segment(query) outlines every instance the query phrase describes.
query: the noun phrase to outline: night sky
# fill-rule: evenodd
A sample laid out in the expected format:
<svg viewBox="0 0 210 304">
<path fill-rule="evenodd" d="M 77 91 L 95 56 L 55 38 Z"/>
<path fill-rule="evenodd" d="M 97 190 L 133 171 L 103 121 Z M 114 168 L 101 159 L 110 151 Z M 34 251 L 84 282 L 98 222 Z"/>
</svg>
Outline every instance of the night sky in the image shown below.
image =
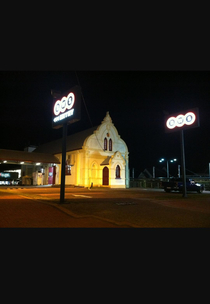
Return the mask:
<svg viewBox="0 0 210 304">
<path fill-rule="evenodd" d="M 172 114 L 182 110 L 198 107 L 200 115 L 200 127 L 184 131 L 185 141 L 185 153 L 187 173 L 194 172 L 200 174 L 208 173 L 210 157 L 210 72 L 206 71 L 84 71 L 77 71 L 77 79 L 75 71 L 65 71 L 0 71 L 0 130 L 0 149 L 22 150 L 29 145 L 38 145 L 62 137 L 62 129 L 52 129 L 52 102 L 51 89 L 65 91 L 78 84 L 78 78 L 86 104 L 81 99 L 81 120 L 68 126 L 68 135 L 99 125 L 109 110 L 111 118 L 121 137 L 127 144 L 129 152 L 130 171 L 133 167 L 136 178 L 146 167 L 152 174 L 152 167 L 155 166 L 157 176 L 164 165 L 159 163 L 159 158 L 178 158 L 177 164 L 181 164 L 181 150 L 180 131 L 169 134 L 165 133 L 164 126 L 164 117 L 167 113 Z M 170 164 L 170 172 L 176 172 L 178 165 Z"/>
</svg>

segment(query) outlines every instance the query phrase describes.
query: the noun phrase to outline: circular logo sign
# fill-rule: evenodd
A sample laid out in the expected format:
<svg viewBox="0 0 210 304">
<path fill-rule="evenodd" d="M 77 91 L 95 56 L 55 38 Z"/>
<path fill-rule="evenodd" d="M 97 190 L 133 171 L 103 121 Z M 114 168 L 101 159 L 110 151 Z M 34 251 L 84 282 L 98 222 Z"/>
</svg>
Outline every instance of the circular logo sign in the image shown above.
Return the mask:
<svg viewBox="0 0 210 304">
<path fill-rule="evenodd" d="M 189 112 L 185 114 L 186 115 L 180 114 L 176 117 L 171 117 L 167 119 L 166 125 L 168 129 L 174 129 L 176 127 L 181 127 L 185 125 L 191 125 L 195 122 L 196 118 L 196 116 L 193 112 Z"/>
<path fill-rule="evenodd" d="M 171 117 L 167 120 L 166 124 L 169 129 L 174 129 L 172 128 L 176 127 L 176 118 L 175 117 Z"/>
<path fill-rule="evenodd" d="M 196 119 L 196 117 L 194 113 L 192 112 L 188 112 L 185 116 L 185 123 L 186 125 L 190 125 L 194 123 Z"/>
<path fill-rule="evenodd" d="M 185 116 L 181 114 L 177 116 L 176 119 L 176 126 L 178 127 L 182 127 L 185 123 Z"/>
<path fill-rule="evenodd" d="M 75 101 L 75 95 L 73 93 L 69 93 L 66 100 L 66 106 L 69 111 L 73 106 Z"/>
<path fill-rule="evenodd" d="M 63 96 L 61 100 L 57 100 L 55 103 L 54 108 L 54 113 L 56 116 L 60 114 L 60 113 L 64 113 L 66 110 L 70 110 L 73 106 L 75 101 L 75 97 L 74 93 L 70 92 L 72 93 L 69 93 L 67 97 Z"/>
</svg>

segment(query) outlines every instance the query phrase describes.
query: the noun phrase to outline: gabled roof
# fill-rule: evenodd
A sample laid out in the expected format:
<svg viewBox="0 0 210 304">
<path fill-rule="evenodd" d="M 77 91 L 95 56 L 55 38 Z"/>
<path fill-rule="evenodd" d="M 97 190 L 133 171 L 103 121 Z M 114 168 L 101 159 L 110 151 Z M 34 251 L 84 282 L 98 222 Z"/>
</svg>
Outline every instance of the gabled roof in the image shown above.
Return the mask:
<svg viewBox="0 0 210 304">
<path fill-rule="evenodd" d="M 72 135 L 67 136 L 66 143 L 66 151 L 70 151 L 82 149 L 82 147 L 86 138 L 91 135 L 92 135 L 95 130 L 96 130 L 98 126 L 96 126 L 74 134 Z M 60 139 L 46 143 L 37 147 L 32 153 L 37 152 L 42 153 L 46 153 L 55 154 L 62 153 L 62 138 L 60 138 Z"/>
<path fill-rule="evenodd" d="M 113 156 L 107 156 L 104 160 L 100 165 L 109 165 L 109 162 L 112 157 Z"/>
<path fill-rule="evenodd" d="M 152 178 L 152 176 L 150 172 L 145 168 L 143 172 L 140 173 L 138 177 L 139 179 L 142 178 Z"/>
<path fill-rule="evenodd" d="M 51 154 L 45 153 L 38 153 L 23 151 L 14 150 L 0 149 L 0 161 L 16 162 L 21 162 L 21 161 L 33 163 L 37 162 L 44 163 L 58 163 L 59 165 L 60 161 L 58 159 L 58 158 Z"/>
</svg>

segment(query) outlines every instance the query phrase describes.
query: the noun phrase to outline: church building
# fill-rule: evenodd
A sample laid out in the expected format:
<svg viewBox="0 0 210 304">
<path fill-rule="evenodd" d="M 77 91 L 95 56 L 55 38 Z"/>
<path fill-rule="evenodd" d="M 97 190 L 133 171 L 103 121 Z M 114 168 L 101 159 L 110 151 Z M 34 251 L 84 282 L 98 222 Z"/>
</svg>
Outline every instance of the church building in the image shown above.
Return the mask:
<svg viewBox="0 0 210 304">
<path fill-rule="evenodd" d="M 65 180 L 65 184 L 78 186 L 91 187 L 129 188 L 129 154 L 127 145 L 121 138 L 108 112 L 99 126 L 95 127 L 67 136 L 66 143 L 66 159 Z M 58 163 L 45 165 L 42 171 L 44 174 L 42 181 L 43 184 L 60 184 L 61 182 L 62 145 L 62 139 L 61 139 L 38 146 L 32 153 L 49 153 L 54 155 L 59 161 Z"/>
</svg>

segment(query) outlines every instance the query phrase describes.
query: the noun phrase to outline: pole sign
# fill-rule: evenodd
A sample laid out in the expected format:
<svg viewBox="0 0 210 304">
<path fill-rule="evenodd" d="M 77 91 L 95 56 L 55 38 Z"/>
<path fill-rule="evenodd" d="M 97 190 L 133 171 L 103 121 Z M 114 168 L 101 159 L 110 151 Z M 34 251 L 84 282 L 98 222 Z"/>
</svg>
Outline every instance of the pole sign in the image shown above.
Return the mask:
<svg viewBox="0 0 210 304">
<path fill-rule="evenodd" d="M 170 132 L 178 131 L 179 130 L 183 130 L 191 128 L 199 127 L 200 123 L 199 122 L 199 112 L 198 108 L 193 108 L 193 109 L 182 111 L 176 113 L 172 115 L 169 115 L 165 117 L 165 132 L 169 133 Z"/>
<path fill-rule="evenodd" d="M 53 94 L 53 106 L 52 123 L 52 127 L 56 129 L 62 127 L 64 123 L 70 124 L 80 120 L 81 116 L 81 92 L 80 87 L 76 85 L 68 91 L 61 94 L 62 93 Z"/>
</svg>

